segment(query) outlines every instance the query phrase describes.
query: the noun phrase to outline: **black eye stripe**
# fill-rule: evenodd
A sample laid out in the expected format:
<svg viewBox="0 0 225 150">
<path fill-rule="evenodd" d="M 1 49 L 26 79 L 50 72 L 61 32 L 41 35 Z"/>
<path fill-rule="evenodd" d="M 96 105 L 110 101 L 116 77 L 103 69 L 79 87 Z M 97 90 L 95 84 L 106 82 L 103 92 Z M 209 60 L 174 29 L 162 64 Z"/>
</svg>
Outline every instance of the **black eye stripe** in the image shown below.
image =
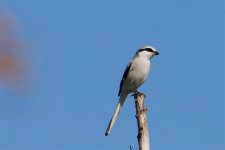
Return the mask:
<svg viewBox="0 0 225 150">
<path fill-rule="evenodd" d="M 143 49 L 139 49 L 138 52 L 146 51 L 151 52 L 155 52 L 150 48 L 145 48 Z"/>
</svg>

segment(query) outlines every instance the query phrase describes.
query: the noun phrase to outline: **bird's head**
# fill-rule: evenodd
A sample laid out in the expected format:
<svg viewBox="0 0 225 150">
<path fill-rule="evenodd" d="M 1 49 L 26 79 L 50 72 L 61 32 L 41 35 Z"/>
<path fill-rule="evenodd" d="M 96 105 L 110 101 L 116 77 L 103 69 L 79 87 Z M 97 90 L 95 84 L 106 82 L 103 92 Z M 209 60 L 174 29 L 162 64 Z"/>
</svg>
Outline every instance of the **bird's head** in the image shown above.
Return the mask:
<svg viewBox="0 0 225 150">
<path fill-rule="evenodd" d="M 136 56 L 147 57 L 145 58 L 151 59 L 153 56 L 158 55 L 160 54 L 156 51 L 156 49 L 150 46 L 146 46 L 142 48 L 141 48 L 136 52 Z"/>
</svg>

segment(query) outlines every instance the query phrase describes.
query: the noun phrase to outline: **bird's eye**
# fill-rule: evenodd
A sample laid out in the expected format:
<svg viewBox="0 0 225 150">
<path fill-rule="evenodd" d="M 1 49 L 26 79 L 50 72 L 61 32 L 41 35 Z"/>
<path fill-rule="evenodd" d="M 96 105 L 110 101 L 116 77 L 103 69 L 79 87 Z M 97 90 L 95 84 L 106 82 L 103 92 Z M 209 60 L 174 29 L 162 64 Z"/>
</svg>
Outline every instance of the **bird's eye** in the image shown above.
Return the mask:
<svg viewBox="0 0 225 150">
<path fill-rule="evenodd" d="M 146 51 L 150 52 L 154 52 L 153 49 L 149 48 L 145 48 L 143 49 L 139 49 L 138 52 Z"/>
<path fill-rule="evenodd" d="M 151 48 L 147 48 L 146 51 L 150 52 L 154 52 L 153 51 Z"/>
</svg>

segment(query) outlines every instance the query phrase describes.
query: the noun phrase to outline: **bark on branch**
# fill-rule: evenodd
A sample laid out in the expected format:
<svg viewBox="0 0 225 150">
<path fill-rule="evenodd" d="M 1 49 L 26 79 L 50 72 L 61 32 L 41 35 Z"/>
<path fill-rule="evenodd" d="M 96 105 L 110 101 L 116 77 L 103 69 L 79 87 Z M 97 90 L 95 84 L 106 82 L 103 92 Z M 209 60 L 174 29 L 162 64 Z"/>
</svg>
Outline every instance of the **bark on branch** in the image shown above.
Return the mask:
<svg viewBox="0 0 225 150">
<path fill-rule="evenodd" d="M 136 115 L 138 127 L 138 137 L 137 135 L 139 146 L 139 150 L 150 150 L 150 141 L 148 127 L 146 114 L 147 110 L 145 106 L 144 105 L 144 100 L 145 96 L 142 94 L 138 93 L 133 95 L 135 99 Z"/>
</svg>

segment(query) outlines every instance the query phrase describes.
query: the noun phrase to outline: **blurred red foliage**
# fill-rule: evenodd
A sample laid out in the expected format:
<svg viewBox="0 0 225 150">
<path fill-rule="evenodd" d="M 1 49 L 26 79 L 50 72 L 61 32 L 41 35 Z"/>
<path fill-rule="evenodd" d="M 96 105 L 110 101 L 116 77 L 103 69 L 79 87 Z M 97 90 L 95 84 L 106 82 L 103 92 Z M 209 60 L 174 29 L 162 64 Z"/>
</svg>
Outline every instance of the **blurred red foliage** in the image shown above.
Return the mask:
<svg viewBox="0 0 225 150">
<path fill-rule="evenodd" d="M 0 85 L 9 85 L 15 87 L 16 87 L 20 86 L 24 73 L 25 75 L 26 66 L 23 59 L 22 58 L 24 51 L 23 52 L 24 49 L 22 41 L 18 36 L 18 30 L 17 32 L 18 26 L 15 17 L 8 12 L 0 12 Z"/>
</svg>

